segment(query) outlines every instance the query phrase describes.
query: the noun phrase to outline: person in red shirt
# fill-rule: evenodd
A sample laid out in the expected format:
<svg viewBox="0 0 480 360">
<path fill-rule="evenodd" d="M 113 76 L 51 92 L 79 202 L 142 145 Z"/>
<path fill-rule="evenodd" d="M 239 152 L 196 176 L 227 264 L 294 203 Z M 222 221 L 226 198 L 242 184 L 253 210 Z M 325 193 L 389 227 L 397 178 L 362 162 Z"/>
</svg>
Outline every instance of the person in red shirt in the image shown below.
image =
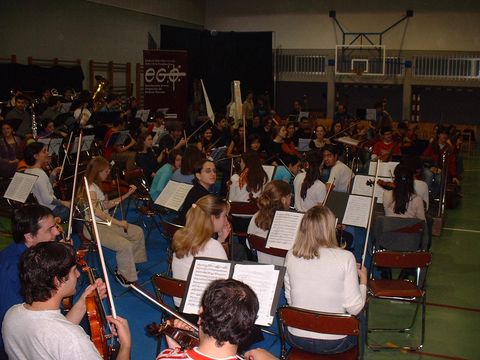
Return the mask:
<svg viewBox="0 0 480 360">
<path fill-rule="evenodd" d="M 401 154 L 400 147 L 400 143 L 393 141 L 393 131 L 391 127 L 387 126 L 382 128 L 380 132 L 382 138 L 377 142 L 376 142 L 373 148 L 373 154 L 377 156 L 380 160 L 385 161 L 390 161 L 393 156 L 400 156 Z"/>
<path fill-rule="evenodd" d="M 117 162 L 124 163 L 127 170 L 132 170 L 135 166 L 135 161 L 136 153 L 131 150 L 135 145 L 136 141 L 129 135 L 128 139 L 122 144 L 116 144 L 114 140 L 110 141 L 110 138 L 116 133 L 124 129 L 124 119 L 120 118 L 114 121 L 112 128 L 109 129 L 105 135 L 104 140 L 104 146 L 103 155 L 108 161 L 113 160 Z"/>
</svg>

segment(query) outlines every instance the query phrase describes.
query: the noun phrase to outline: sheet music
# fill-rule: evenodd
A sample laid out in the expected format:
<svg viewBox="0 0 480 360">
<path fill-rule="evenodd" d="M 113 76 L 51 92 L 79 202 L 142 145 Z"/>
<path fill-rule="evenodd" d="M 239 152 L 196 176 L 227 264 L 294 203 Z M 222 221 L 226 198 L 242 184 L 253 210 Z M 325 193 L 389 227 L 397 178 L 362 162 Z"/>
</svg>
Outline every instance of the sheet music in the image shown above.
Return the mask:
<svg viewBox="0 0 480 360">
<path fill-rule="evenodd" d="M 301 152 L 306 152 L 310 150 L 310 143 L 311 139 L 309 138 L 299 138 L 298 141 L 298 146 L 297 150 Z"/>
<path fill-rule="evenodd" d="M 268 177 L 268 181 L 271 181 L 273 177 L 275 170 L 275 166 L 271 165 L 262 165 L 262 166 Z"/>
<path fill-rule="evenodd" d="M 367 185 L 367 181 L 375 182 L 375 178 L 371 176 L 360 175 L 356 175 L 354 179 L 352 190 L 352 194 L 359 195 L 367 196 L 371 197 L 373 193 L 373 183 L 371 187 Z M 377 184 L 375 188 L 375 195 L 374 195 L 377 199 L 377 203 L 383 203 L 383 194 L 384 190 L 381 186 Z M 387 181 L 391 180 L 388 178 L 380 178 L 379 176 L 378 180 L 379 179 Z"/>
<path fill-rule="evenodd" d="M 129 137 L 129 131 L 127 130 L 122 130 L 124 131 L 120 131 L 118 136 L 115 142 L 115 145 L 123 145 L 128 137 Z"/>
<path fill-rule="evenodd" d="M 379 177 L 385 177 L 389 178 L 390 181 L 393 176 L 393 175 L 395 168 L 399 163 L 400 162 L 381 162 L 380 168 L 378 174 Z M 376 172 L 377 164 L 377 162 L 373 161 L 371 161 L 369 165 L 369 170 L 368 174 L 371 175 L 375 176 Z"/>
<path fill-rule="evenodd" d="M 309 116 L 309 112 L 299 112 L 298 119 L 298 121 L 301 121 L 302 118 L 307 118 L 308 120 Z"/>
<path fill-rule="evenodd" d="M 372 121 L 376 121 L 376 109 L 374 108 L 367 108 L 366 111 L 366 120 Z"/>
<path fill-rule="evenodd" d="M 345 212 L 342 223 L 345 225 L 349 225 L 361 227 L 365 228 L 368 226 L 368 222 L 370 211 L 369 212 L 371 199 L 372 198 L 363 196 L 355 195 L 350 195 Z"/>
<path fill-rule="evenodd" d="M 275 269 L 274 265 L 247 265 L 237 264 L 234 269 L 234 272 L 232 278 L 242 282 L 250 286 L 257 296 L 259 303 L 259 310 L 257 314 L 257 318 L 254 324 L 265 326 L 270 326 L 273 321 L 273 317 L 271 313 L 273 304 L 279 275 L 279 271 Z"/>
<path fill-rule="evenodd" d="M 303 213 L 288 211 L 276 211 L 267 239 L 266 246 L 268 248 L 274 248 L 287 250 L 291 249 L 296 238 L 300 224 L 304 214 Z"/>
<path fill-rule="evenodd" d="M 90 148 L 94 140 L 95 136 L 96 135 L 87 135 L 83 137 L 83 143 L 81 149 L 81 151 L 88 151 Z"/>
<path fill-rule="evenodd" d="M 212 281 L 219 279 L 228 279 L 230 274 L 232 264 L 228 262 L 223 262 L 203 260 L 195 259 L 194 266 L 186 295 L 184 300 L 183 313 L 198 314 L 201 303 L 201 299 L 205 290 Z"/>
<path fill-rule="evenodd" d="M 360 142 L 360 140 L 357 140 L 352 138 L 348 136 L 344 136 L 337 139 L 336 140 L 336 141 L 347 145 L 358 146 L 358 145 Z"/>
<path fill-rule="evenodd" d="M 169 181 L 161 193 L 155 201 L 155 204 L 177 211 L 179 210 L 183 203 L 188 193 L 193 186 L 194 185 L 189 184 L 181 183 L 173 181 Z"/>
<path fill-rule="evenodd" d="M 9 185 L 4 195 L 4 198 L 10 199 L 21 203 L 25 203 L 38 177 L 38 176 L 31 174 L 16 172 Z"/>
<path fill-rule="evenodd" d="M 139 109 L 141 110 L 137 110 L 135 117 L 140 119 L 144 122 L 147 122 L 150 112 L 150 110 L 148 109 Z"/>
<path fill-rule="evenodd" d="M 46 145 L 48 149 L 48 150 L 50 157 L 52 154 L 52 150 L 49 145 L 50 145 L 51 138 L 38 138 L 37 141 Z"/>
<path fill-rule="evenodd" d="M 221 146 L 223 147 L 213 148 L 210 157 L 211 157 L 213 161 L 217 161 L 225 156 L 225 151 L 226 153 L 227 147 L 225 146 Z"/>
<path fill-rule="evenodd" d="M 59 155 L 60 148 L 63 142 L 63 138 L 52 138 L 49 145 L 49 155 L 51 150 L 53 154 Z"/>
<path fill-rule="evenodd" d="M 63 114 L 64 113 L 70 112 L 69 111 L 72 104 L 72 102 L 65 102 L 67 103 L 62 103 L 60 108 L 59 111 L 59 112 Z"/>
</svg>

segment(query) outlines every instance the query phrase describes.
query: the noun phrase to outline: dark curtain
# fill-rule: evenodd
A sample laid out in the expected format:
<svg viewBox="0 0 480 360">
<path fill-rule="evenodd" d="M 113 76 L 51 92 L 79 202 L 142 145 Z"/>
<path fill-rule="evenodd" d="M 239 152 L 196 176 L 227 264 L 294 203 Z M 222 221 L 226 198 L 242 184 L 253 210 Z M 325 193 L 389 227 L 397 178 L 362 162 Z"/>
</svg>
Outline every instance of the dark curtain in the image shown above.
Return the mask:
<svg viewBox="0 0 480 360">
<path fill-rule="evenodd" d="M 69 67 L 56 66 L 50 67 L 43 67 L 30 65 L 12 64 L 0 64 L 0 94 L 0 99 L 7 99 L 11 89 L 19 89 L 24 91 L 33 92 L 38 96 L 43 88 L 55 88 L 62 93 L 65 88 L 70 87 L 78 91 L 82 90 L 82 82 L 84 78 L 83 72 L 81 66 Z"/>
<path fill-rule="evenodd" d="M 203 79 L 214 111 L 224 113 L 227 105 L 231 100 L 231 81 L 240 79 L 242 95 L 244 99 L 248 90 L 253 90 L 256 96 L 268 93 L 270 98 L 273 92 L 272 51 L 272 32 L 213 32 L 206 30 L 196 30 L 161 25 L 161 49 L 168 50 L 188 50 L 188 63 L 189 99 L 191 103 L 193 92 L 193 79 Z"/>
</svg>

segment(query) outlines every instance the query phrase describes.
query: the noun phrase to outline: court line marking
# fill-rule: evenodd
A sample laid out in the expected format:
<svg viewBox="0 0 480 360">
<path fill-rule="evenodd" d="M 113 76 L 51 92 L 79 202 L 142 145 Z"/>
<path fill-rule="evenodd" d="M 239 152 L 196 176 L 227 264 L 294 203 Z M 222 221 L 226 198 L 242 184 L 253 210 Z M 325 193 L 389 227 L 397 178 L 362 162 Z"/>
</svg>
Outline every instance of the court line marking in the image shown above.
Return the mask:
<svg viewBox="0 0 480 360">
<path fill-rule="evenodd" d="M 459 306 L 454 305 L 444 304 L 438 303 L 426 302 L 426 305 L 432 306 L 441 307 L 458 310 L 468 311 L 475 312 L 479 312 L 480 314 L 480 310 L 479 308 L 475 308 Z"/>
<path fill-rule="evenodd" d="M 457 228 L 443 227 L 444 230 L 458 231 L 463 232 L 476 233 L 480 233 L 480 230 L 475 230 L 467 229 Z"/>
<path fill-rule="evenodd" d="M 422 350 L 404 349 L 392 342 L 388 342 L 384 344 L 387 348 L 397 350 L 402 353 L 406 353 L 414 355 L 426 356 L 435 358 L 451 360 L 466 360 L 468 359 L 456 356 L 452 356 L 434 353 L 430 352 L 426 352 Z M 371 350 L 375 350 L 375 345 L 371 345 L 369 346 Z M 377 344 L 377 349 L 379 349 L 379 347 Z"/>
</svg>

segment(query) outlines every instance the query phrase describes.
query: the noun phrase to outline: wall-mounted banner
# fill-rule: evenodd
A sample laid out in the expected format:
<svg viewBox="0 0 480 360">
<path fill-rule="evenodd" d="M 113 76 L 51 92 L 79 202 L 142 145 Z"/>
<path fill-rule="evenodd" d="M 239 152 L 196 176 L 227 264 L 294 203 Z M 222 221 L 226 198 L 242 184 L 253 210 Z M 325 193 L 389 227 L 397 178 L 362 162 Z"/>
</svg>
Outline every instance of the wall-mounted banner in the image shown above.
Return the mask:
<svg viewBox="0 0 480 360">
<path fill-rule="evenodd" d="M 176 113 L 182 122 L 186 122 L 188 89 L 187 72 L 187 52 L 175 50 L 144 50 L 144 108 L 153 111 L 159 108 L 169 108 L 168 113 Z"/>
</svg>

